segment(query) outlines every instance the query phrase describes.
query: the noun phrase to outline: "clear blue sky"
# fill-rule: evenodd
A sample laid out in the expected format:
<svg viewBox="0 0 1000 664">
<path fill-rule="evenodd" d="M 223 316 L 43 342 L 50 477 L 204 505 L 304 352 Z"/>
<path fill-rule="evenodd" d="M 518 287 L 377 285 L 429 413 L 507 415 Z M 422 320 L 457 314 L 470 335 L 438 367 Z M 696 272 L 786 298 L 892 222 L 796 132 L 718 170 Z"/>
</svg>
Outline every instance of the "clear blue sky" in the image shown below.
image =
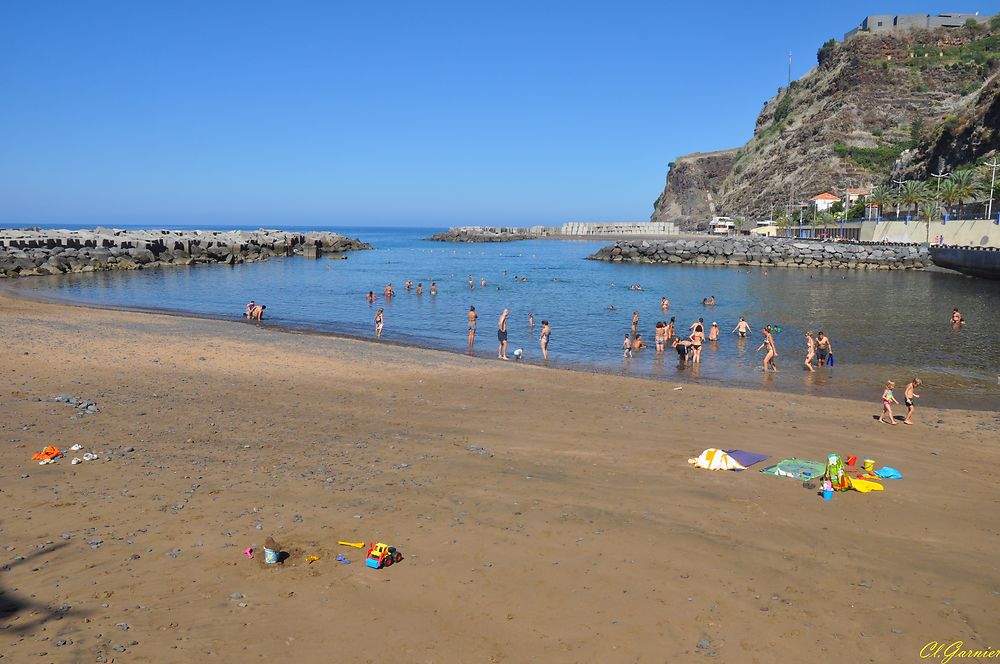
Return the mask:
<svg viewBox="0 0 1000 664">
<path fill-rule="evenodd" d="M 998 3 L 951 2 L 717 3 L 633 2 L 301 2 L 5 0 L 0 9 L 0 224 L 58 223 L 436 225 L 466 223 L 555 224 L 571 219 L 647 219 L 670 161 L 679 154 L 738 146 L 749 138 L 762 103 L 785 83 L 787 50 L 794 51 L 794 77 L 814 66 L 816 49 L 830 36 L 840 37 L 866 14 L 957 10 L 996 13 Z"/>
</svg>

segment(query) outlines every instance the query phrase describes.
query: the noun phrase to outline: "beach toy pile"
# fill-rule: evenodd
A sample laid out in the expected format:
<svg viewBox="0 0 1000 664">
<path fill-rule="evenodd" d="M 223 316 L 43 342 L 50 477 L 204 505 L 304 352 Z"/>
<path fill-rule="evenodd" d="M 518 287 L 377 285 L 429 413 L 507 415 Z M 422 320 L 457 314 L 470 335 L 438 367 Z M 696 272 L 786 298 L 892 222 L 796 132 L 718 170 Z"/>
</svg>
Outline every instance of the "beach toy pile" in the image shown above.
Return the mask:
<svg viewBox="0 0 1000 664">
<path fill-rule="evenodd" d="M 786 458 L 761 469 L 760 473 L 781 477 L 788 477 L 805 482 L 808 488 L 814 488 L 813 480 L 821 480 L 820 496 L 830 501 L 835 493 L 853 490 L 862 493 L 884 491 L 884 480 L 899 480 L 903 478 L 902 473 L 894 468 L 886 466 L 876 470 L 874 459 L 863 459 L 861 467 L 857 467 L 858 456 L 851 455 L 843 458 L 840 454 L 830 453 L 825 462 L 794 458 Z M 725 470 L 740 471 L 769 458 L 767 455 L 737 449 L 723 450 L 708 448 L 697 457 L 688 459 L 688 463 L 697 468 L 712 470 Z"/>
</svg>

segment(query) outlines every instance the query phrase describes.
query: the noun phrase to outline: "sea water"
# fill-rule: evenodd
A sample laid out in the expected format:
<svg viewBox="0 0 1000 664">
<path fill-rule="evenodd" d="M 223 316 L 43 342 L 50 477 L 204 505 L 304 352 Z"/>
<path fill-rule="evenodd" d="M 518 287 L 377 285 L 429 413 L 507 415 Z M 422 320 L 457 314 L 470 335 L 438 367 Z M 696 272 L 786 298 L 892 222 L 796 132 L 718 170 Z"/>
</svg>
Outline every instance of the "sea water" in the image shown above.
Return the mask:
<svg viewBox="0 0 1000 664">
<path fill-rule="evenodd" d="M 914 375 L 923 379 L 921 404 L 1000 410 L 1000 283 L 923 271 L 874 271 L 608 263 L 586 259 L 608 241 L 539 240 L 504 243 L 458 244 L 432 242 L 423 239 L 442 229 L 398 228 L 333 228 L 374 245 L 371 251 L 350 252 L 347 259 L 274 258 L 265 262 L 232 266 L 216 265 L 77 274 L 9 280 L 4 284 L 32 294 L 98 305 L 188 312 L 241 321 L 246 301 L 267 305 L 263 324 L 373 338 L 375 310 L 384 308 L 384 340 L 460 352 L 467 352 L 467 312 L 474 305 L 479 316 L 475 355 L 497 358 L 497 319 L 503 308 L 510 308 L 508 356 L 521 347 L 527 362 L 542 362 L 537 338 L 544 319 L 552 326 L 549 366 L 677 381 L 774 389 L 776 400 L 787 401 L 793 392 L 878 400 L 885 380 L 896 380 L 898 393 Z M 714 320 L 722 330 L 718 343 L 706 342 L 700 366 L 680 366 L 671 348 L 658 355 L 652 349 L 656 322 L 674 317 L 679 333 L 701 318 L 707 331 Z M 810 373 L 803 368 L 806 330 L 823 331 L 832 341 L 836 364 Z M 780 374 L 761 372 L 760 329 L 767 323 L 782 328 L 775 336 Z M 639 330 L 651 347 L 623 359 L 621 345 L 635 310 L 640 314 Z M 755 332 L 745 341 L 731 332 L 743 315 Z M 959 307 L 968 323 L 956 329 L 949 324 L 952 307 Z M 397 295 L 387 301 L 381 293 L 391 281 Z M 704 306 L 701 301 L 714 295 L 716 306 Z M 374 305 L 366 301 L 369 290 L 378 295 Z M 662 296 L 671 302 L 667 312 L 660 308 Z M 415 283 L 410 293 L 403 286 L 407 278 Z M 416 296 L 416 283 L 423 283 L 424 295 Z M 438 295 L 430 296 L 431 282 L 437 283 Z M 535 329 L 528 327 L 528 314 L 534 315 Z"/>
</svg>

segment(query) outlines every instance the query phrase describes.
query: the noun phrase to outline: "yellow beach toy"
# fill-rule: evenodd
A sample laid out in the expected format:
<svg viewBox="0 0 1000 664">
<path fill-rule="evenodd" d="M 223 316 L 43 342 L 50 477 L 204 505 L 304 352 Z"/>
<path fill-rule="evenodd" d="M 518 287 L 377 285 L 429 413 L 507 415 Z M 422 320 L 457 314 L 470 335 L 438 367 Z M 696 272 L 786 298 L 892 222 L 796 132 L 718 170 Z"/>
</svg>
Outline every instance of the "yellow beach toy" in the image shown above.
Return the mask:
<svg viewBox="0 0 1000 664">
<path fill-rule="evenodd" d="M 873 481 L 861 479 L 852 479 L 850 482 L 851 488 L 859 492 L 865 493 L 873 491 L 883 491 L 884 489 L 883 485 Z"/>
</svg>

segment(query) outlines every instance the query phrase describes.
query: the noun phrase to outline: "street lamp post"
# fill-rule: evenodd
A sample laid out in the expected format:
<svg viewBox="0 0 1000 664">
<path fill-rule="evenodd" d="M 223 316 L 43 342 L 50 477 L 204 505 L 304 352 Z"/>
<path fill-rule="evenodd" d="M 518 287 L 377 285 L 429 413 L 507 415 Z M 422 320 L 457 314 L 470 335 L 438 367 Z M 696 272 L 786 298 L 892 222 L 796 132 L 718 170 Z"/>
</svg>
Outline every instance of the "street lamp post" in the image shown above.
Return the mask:
<svg viewBox="0 0 1000 664">
<path fill-rule="evenodd" d="M 931 174 L 936 180 L 935 210 L 940 215 L 940 204 L 939 193 L 941 180 L 949 177 L 951 173 L 933 173 Z M 926 236 L 927 242 L 929 245 L 929 234 L 930 220 L 929 217 L 926 221 Z"/>
<path fill-rule="evenodd" d="M 991 167 L 992 171 L 990 193 L 986 215 L 987 219 L 992 219 L 992 205 L 996 180 L 996 170 L 1000 165 L 994 157 L 993 162 L 984 164 L 984 166 Z"/>
<path fill-rule="evenodd" d="M 898 222 L 900 212 L 900 208 L 901 188 L 905 180 L 899 179 L 901 180 L 892 180 L 892 182 L 898 185 L 897 189 L 896 212 L 896 221 Z"/>
</svg>

